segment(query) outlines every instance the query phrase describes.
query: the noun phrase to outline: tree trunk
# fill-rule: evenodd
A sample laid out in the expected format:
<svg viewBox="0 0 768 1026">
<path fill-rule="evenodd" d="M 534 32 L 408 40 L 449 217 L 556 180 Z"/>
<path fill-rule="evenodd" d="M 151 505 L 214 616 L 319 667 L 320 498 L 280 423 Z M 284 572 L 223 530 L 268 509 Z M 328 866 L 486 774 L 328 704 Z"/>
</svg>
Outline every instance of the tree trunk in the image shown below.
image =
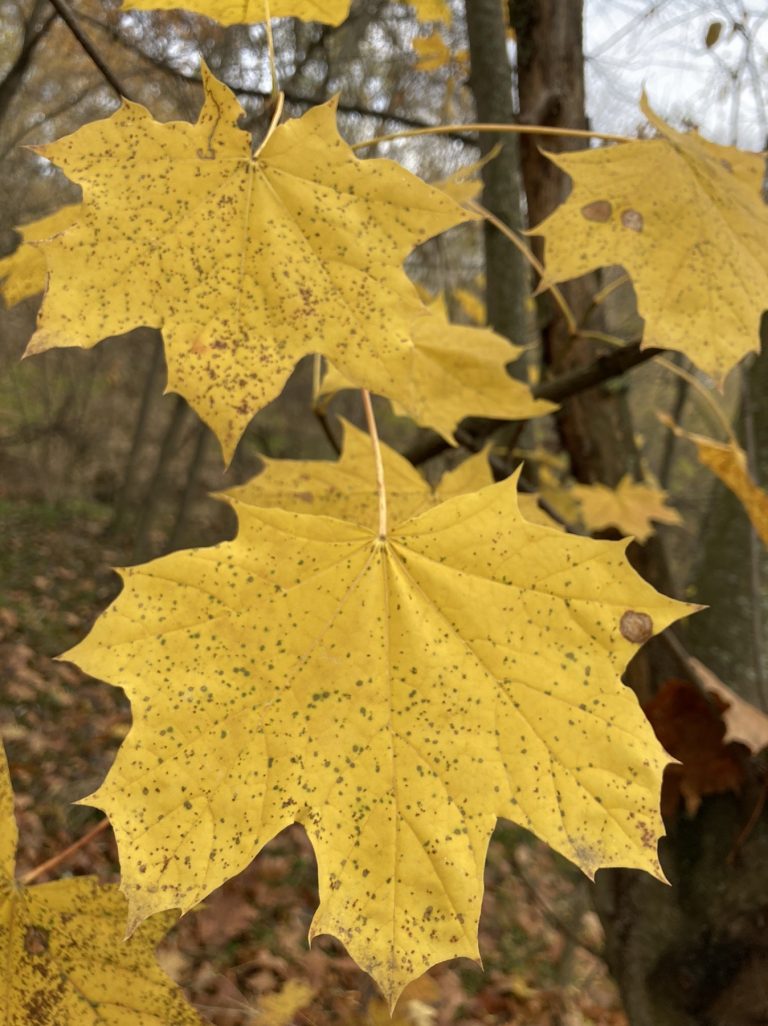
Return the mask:
<svg viewBox="0 0 768 1026">
<path fill-rule="evenodd" d="M 518 58 L 517 67 L 520 116 L 521 123 L 575 129 L 586 129 L 581 3 L 574 0 L 509 0 L 510 21 L 516 33 Z M 630 418 L 624 397 L 612 381 L 610 388 L 600 386 L 565 402 L 558 417 L 558 429 L 565 449 L 570 455 L 572 471 L 577 480 L 615 485 L 628 470 L 636 474 L 638 467 Z M 584 147 L 584 140 L 565 137 L 526 135 L 520 139 L 521 166 L 527 201 L 529 225 L 535 226 L 567 197 L 569 179 L 539 151 L 561 152 Z M 558 308 L 544 296 L 542 315 L 543 364 L 548 375 L 556 376 L 594 360 L 603 351 L 594 341 L 572 336 Z M 582 327 L 599 284 L 598 275 L 592 274 L 560 287 L 578 322 Z M 540 258 L 543 248 L 541 239 L 535 239 L 534 250 Z"/>
<path fill-rule="evenodd" d="M 466 11 L 471 63 L 470 85 L 474 96 L 478 121 L 487 123 L 512 124 L 516 121 L 513 103 L 512 76 L 507 50 L 506 28 L 500 0 L 467 0 Z M 484 229 L 485 237 L 487 322 L 494 330 L 516 343 L 526 343 L 529 339 L 526 298 L 530 292 L 529 268 L 522 255 L 496 227 L 486 221 Z M 516 135 L 480 133 L 480 153 L 485 156 L 498 146 L 498 154 L 483 167 L 483 205 L 506 225 L 519 232 L 523 226 L 518 144 Z"/>
</svg>

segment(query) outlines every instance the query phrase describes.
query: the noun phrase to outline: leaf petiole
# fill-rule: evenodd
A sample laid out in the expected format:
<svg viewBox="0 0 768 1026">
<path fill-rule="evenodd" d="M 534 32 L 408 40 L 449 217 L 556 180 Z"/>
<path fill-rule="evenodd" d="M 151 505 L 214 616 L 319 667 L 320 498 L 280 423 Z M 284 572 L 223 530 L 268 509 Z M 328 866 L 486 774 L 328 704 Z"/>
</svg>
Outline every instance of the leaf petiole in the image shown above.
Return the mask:
<svg viewBox="0 0 768 1026">
<path fill-rule="evenodd" d="M 383 541 L 387 535 L 387 503 L 382 454 L 370 393 L 367 389 L 360 389 L 369 433 L 372 445 L 376 470 L 376 475 L 379 509 L 379 539 Z"/>
</svg>

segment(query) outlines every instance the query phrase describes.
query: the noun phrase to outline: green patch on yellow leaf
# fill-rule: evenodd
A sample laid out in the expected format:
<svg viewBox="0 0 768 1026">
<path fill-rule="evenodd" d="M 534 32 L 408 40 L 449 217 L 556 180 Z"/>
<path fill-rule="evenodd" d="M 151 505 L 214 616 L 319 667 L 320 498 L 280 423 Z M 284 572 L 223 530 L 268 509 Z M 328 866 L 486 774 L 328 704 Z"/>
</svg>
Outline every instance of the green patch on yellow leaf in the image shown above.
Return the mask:
<svg viewBox="0 0 768 1026">
<path fill-rule="evenodd" d="M 740 359 L 757 348 L 759 317 L 768 304 L 768 255 L 764 241 L 768 232 L 768 210 L 760 197 L 764 163 L 762 156 L 716 145 L 694 133 L 680 134 L 654 115 L 644 98 L 641 108 L 662 138 L 549 157 L 573 179 L 573 189 L 567 201 L 533 231 L 546 237 L 546 283 L 558 282 L 610 264 L 621 264 L 631 276 L 637 295 L 639 313 L 645 318 L 644 346 L 662 346 L 682 351 L 699 367 L 719 382 Z"/>
<path fill-rule="evenodd" d="M 190 909 L 216 886 L 245 867 L 261 847 L 291 822 L 302 822 L 317 853 L 320 903 L 310 932 L 338 937 L 393 1002 L 408 982 L 439 961 L 456 956 L 478 957 L 477 930 L 486 847 L 498 817 L 507 817 L 529 828 L 592 875 L 599 866 L 633 866 L 660 875 L 655 846 L 662 829 L 658 808 L 660 779 L 666 758 L 620 673 L 639 645 L 690 608 L 658 594 L 628 566 L 624 544 L 580 538 L 529 523 L 519 514 L 514 479 L 454 497 L 397 523 L 381 539 L 364 497 L 354 496 L 351 521 L 348 492 L 360 475 L 343 468 L 336 488 L 318 467 L 297 476 L 299 489 L 317 482 L 323 516 L 256 505 L 242 488 L 228 497 L 240 520 L 237 538 L 208 549 L 185 551 L 123 571 L 124 591 L 69 656 L 87 672 L 124 688 L 132 704 L 134 723 L 103 786 L 86 801 L 105 809 L 116 831 L 132 924 L 164 908 Z M 281 503 L 297 481 L 296 465 L 284 477 L 271 462 L 257 489 L 277 485 Z M 384 473 L 396 464 L 394 490 L 418 482 L 389 454 Z"/>
<path fill-rule="evenodd" d="M 333 101 L 277 128 L 253 157 L 250 136 L 235 125 L 243 111 L 231 91 L 204 70 L 206 98 L 197 123 L 158 123 L 139 105 L 127 103 L 110 118 L 89 124 L 70 136 L 39 149 L 83 187 L 83 213 L 76 226 L 42 246 L 49 269 L 49 286 L 29 354 L 60 346 L 92 346 L 103 338 L 145 324 L 163 328 L 168 366 L 168 388 L 183 395 L 215 432 L 228 459 L 251 416 L 278 394 L 298 359 L 308 352 L 323 352 L 354 384 L 385 395 L 403 387 L 399 400 L 417 420 L 426 412 L 425 389 L 433 397 L 440 430 L 451 431 L 457 421 L 441 413 L 443 378 L 428 386 L 434 342 L 419 298 L 402 270 L 402 261 L 415 245 L 448 227 L 473 218 L 441 191 L 427 185 L 389 160 L 358 160 L 337 132 Z M 463 374 L 463 353 L 451 351 L 452 368 Z"/>
<path fill-rule="evenodd" d="M 35 243 L 48 239 L 69 227 L 76 222 L 80 209 L 80 205 L 68 205 L 51 214 L 22 226 L 17 229 L 21 237 L 21 242 L 14 252 L 0 260 L 0 291 L 6 306 L 10 308 L 25 299 L 41 293 L 45 289 L 46 279 L 46 262 L 43 254 Z"/>
<path fill-rule="evenodd" d="M 144 925 L 130 941 L 125 941 L 126 902 L 116 887 L 102 885 L 93 877 L 77 877 L 25 888 L 13 880 L 17 833 L 13 813 L 13 799 L 4 750 L 0 743 L 0 956 L 3 965 L 1 1023 L 5 1026 L 138 1026 L 202 1026 L 202 1021 L 156 962 L 154 950 L 175 917 L 163 915 Z"/>
<path fill-rule="evenodd" d="M 629 475 L 625 475 L 614 489 L 602 484 L 575 484 L 570 490 L 580 507 L 581 520 L 589 531 L 599 531 L 614 526 L 624 535 L 631 536 L 643 543 L 653 532 L 653 522 L 677 525 L 683 523 L 677 510 L 666 505 L 668 496 L 664 490 L 647 484 L 633 481 Z"/>
</svg>

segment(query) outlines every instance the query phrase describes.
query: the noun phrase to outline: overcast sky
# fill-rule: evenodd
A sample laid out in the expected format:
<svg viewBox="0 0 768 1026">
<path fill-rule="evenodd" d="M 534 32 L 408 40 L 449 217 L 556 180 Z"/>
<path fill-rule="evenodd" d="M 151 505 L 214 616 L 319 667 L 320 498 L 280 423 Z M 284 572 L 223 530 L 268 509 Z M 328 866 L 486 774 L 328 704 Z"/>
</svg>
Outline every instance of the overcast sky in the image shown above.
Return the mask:
<svg viewBox="0 0 768 1026">
<path fill-rule="evenodd" d="M 585 0 L 585 42 L 589 112 L 594 128 L 633 134 L 643 120 L 636 107 L 644 85 L 656 112 L 676 124 L 687 118 L 700 126 L 704 134 L 719 142 L 760 150 L 766 147 L 768 132 L 768 0 Z M 708 28 L 717 21 L 721 27 L 718 40 L 708 49 L 706 42 Z"/>
</svg>

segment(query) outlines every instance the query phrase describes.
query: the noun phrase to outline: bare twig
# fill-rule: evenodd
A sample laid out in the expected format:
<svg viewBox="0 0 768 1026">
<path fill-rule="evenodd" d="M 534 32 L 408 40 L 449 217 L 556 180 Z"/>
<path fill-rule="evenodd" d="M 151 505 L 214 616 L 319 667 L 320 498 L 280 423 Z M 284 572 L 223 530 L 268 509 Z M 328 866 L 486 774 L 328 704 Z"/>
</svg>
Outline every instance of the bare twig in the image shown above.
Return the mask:
<svg viewBox="0 0 768 1026">
<path fill-rule="evenodd" d="M 86 845 L 109 826 L 109 820 L 105 817 L 96 824 L 92 829 L 71 845 L 20 877 L 21 885 L 27 885 L 45 873 L 57 866 L 71 855 Z"/>
<path fill-rule="evenodd" d="M 48 0 L 105 80 L 120 98 L 132 100 L 131 94 L 118 79 L 101 56 L 98 50 L 81 28 L 67 0 Z"/>
</svg>

